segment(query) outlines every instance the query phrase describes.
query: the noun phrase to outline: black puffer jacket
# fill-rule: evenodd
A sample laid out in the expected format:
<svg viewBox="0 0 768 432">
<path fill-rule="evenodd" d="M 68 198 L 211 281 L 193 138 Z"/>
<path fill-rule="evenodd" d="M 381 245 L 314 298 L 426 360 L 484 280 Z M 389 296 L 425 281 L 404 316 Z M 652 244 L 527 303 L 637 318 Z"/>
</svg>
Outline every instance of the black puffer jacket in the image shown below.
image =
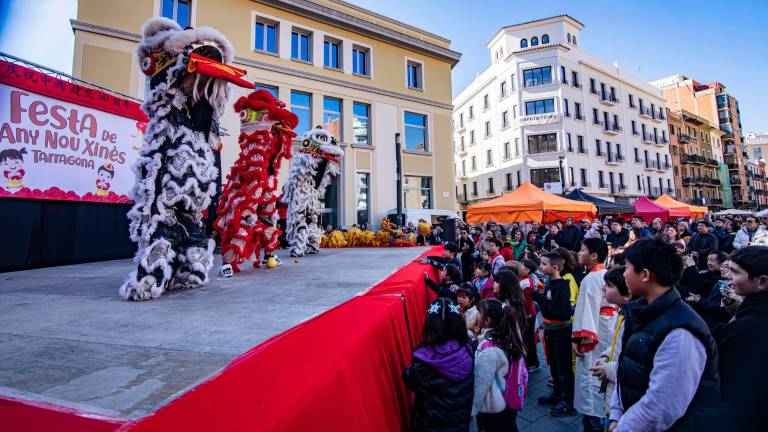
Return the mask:
<svg viewBox="0 0 768 432">
<path fill-rule="evenodd" d="M 470 345 L 460 347 L 454 340 L 441 347 L 423 347 L 415 352 L 413 362 L 403 373 L 403 378 L 407 387 L 416 393 L 413 424 L 413 431 L 458 432 L 465 432 L 469 431 L 474 390 L 473 356 Z M 423 356 L 425 349 L 430 352 Z"/>
<path fill-rule="evenodd" d="M 583 235 L 582 231 L 578 227 L 574 225 L 565 226 L 561 232 L 562 234 L 561 242 L 559 245 L 568 249 L 574 251 L 578 252 L 580 248 L 580 243 L 582 239 Z"/>
</svg>

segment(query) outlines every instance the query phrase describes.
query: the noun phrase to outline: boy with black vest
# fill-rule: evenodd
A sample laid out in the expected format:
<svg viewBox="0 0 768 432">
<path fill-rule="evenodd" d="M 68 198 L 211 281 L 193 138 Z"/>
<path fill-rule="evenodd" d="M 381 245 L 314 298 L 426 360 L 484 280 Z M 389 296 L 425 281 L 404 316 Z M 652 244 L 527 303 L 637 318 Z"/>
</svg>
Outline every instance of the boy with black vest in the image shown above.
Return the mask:
<svg viewBox="0 0 768 432">
<path fill-rule="evenodd" d="M 720 387 L 718 369 L 717 347 L 707 325 L 693 309 L 683 301 L 673 286 L 681 277 L 683 264 L 674 247 L 656 239 L 647 239 L 636 242 L 623 253 L 626 261 L 625 279 L 631 292 L 643 298 L 628 303 L 622 352 L 619 359 L 617 389 L 611 401 L 609 431 L 720 431 Z"/>
</svg>

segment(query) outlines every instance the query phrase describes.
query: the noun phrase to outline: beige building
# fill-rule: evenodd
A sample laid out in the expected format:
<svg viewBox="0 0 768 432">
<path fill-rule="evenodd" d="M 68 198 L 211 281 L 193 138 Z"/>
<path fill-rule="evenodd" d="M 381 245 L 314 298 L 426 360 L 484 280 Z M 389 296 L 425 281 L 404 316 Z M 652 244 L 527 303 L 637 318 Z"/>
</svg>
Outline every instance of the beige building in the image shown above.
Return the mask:
<svg viewBox="0 0 768 432">
<path fill-rule="evenodd" d="M 456 206 L 453 178 L 451 72 L 461 55 L 451 50 L 449 40 L 339 0 L 275 0 L 267 1 L 235 0 L 79 0 L 77 18 L 71 22 L 76 37 L 72 75 L 140 98 L 144 97 L 147 80 L 138 68 L 135 52 L 141 26 L 149 17 L 162 15 L 174 19 L 183 26 L 213 26 L 229 38 L 236 50 L 235 65 L 248 71 L 247 78 L 285 102 L 300 118 L 299 133 L 321 124 L 332 130 L 344 147 L 343 173 L 329 189 L 323 202 L 323 223 L 349 227 L 355 223 L 378 223 L 389 210 L 397 207 L 395 134 L 400 133 L 402 145 L 404 207 L 454 210 Z M 239 151 L 235 138 L 240 122 L 231 111 L 223 117 L 222 124 L 232 134 L 224 139 L 221 157 L 223 175 L 228 172 Z M 231 102 L 248 91 L 236 87 Z M 287 161 L 281 171 L 282 181 L 288 173 Z"/>
<path fill-rule="evenodd" d="M 755 160 L 768 159 L 768 132 L 751 132 L 746 135 L 745 140 L 747 150 L 748 158 Z"/>
</svg>

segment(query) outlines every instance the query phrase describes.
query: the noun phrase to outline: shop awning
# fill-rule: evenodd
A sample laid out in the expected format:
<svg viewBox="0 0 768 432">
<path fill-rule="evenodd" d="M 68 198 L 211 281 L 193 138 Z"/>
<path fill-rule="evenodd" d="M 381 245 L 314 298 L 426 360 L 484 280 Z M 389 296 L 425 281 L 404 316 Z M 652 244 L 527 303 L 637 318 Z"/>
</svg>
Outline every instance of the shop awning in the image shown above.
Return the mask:
<svg viewBox="0 0 768 432">
<path fill-rule="evenodd" d="M 500 223 L 507 223 L 532 221 L 550 223 L 559 219 L 563 220 L 568 217 L 572 217 L 576 219 L 584 217 L 593 218 L 597 212 L 597 208 L 593 203 L 568 199 L 542 190 L 530 183 L 524 183 L 515 190 L 491 200 L 469 206 L 467 210 L 467 223 L 474 224 L 494 221 Z"/>
</svg>

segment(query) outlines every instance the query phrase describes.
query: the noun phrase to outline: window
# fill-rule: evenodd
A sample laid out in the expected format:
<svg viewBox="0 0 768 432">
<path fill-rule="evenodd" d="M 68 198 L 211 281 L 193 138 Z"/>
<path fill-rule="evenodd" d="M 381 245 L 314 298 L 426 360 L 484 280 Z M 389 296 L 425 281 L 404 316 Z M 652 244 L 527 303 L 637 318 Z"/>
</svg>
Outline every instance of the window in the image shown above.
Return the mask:
<svg viewBox="0 0 768 432">
<path fill-rule="evenodd" d="M 506 173 L 505 176 L 505 190 L 508 191 L 512 190 L 512 173 Z"/>
<path fill-rule="evenodd" d="M 596 124 L 600 124 L 599 116 L 599 112 L 598 109 L 594 108 L 593 109 L 593 123 Z"/>
<path fill-rule="evenodd" d="M 588 152 L 587 151 L 584 144 L 584 137 L 580 135 L 577 135 L 577 139 L 578 153 L 582 154 L 586 154 Z"/>
<path fill-rule="evenodd" d="M 513 115 L 513 118 L 516 118 L 517 110 L 517 105 L 513 105 L 512 111 Z"/>
<path fill-rule="evenodd" d="M 527 39 L 521 39 L 520 44 L 520 48 L 526 48 L 528 47 L 528 43 Z"/>
<path fill-rule="evenodd" d="M 421 208 L 428 209 L 432 208 L 431 192 L 432 190 L 432 177 L 404 176 L 404 207 L 409 208 Z"/>
<path fill-rule="evenodd" d="M 505 128 L 509 126 L 509 118 L 508 111 L 504 111 L 502 114 L 502 128 Z"/>
<path fill-rule="evenodd" d="M 583 168 L 580 169 L 580 174 L 581 186 L 584 187 L 588 187 L 587 174 L 587 170 Z"/>
<path fill-rule="evenodd" d="M 563 84 L 567 84 L 567 81 L 566 70 L 565 66 L 560 66 L 560 72 L 561 80 Z"/>
<path fill-rule="evenodd" d="M 636 108 L 634 100 L 634 96 L 631 94 L 629 94 L 629 107 L 632 108 Z"/>
<path fill-rule="evenodd" d="M 371 145 L 370 138 L 370 125 L 369 121 L 370 107 L 368 104 L 357 102 L 353 102 L 353 127 L 354 143 L 360 145 Z M 464 136 L 461 137 L 462 149 L 464 148 Z"/>
<path fill-rule="evenodd" d="M 475 180 L 473 183 L 473 188 L 472 193 L 473 191 L 473 196 L 477 196 L 478 194 L 477 182 Z"/>
<path fill-rule="evenodd" d="M 495 192 L 493 178 L 488 178 L 488 194 L 495 194 Z"/>
<path fill-rule="evenodd" d="M 527 137 L 528 145 L 528 154 L 537 154 L 557 151 L 557 137 L 555 133 L 548 133 L 550 134 L 530 135 Z"/>
<path fill-rule="evenodd" d="M 524 87 L 530 87 L 542 85 L 551 84 L 552 82 L 551 69 L 550 65 L 545 67 L 523 70 L 524 78 Z"/>
<path fill-rule="evenodd" d="M 510 158 L 510 142 L 505 142 L 503 145 L 503 154 L 504 160 L 506 160 Z"/>
<path fill-rule="evenodd" d="M 619 185 L 620 189 L 624 189 L 625 188 L 624 173 L 619 173 Z"/>
<path fill-rule="evenodd" d="M 569 172 L 570 184 L 571 186 L 575 186 L 576 185 L 574 173 L 574 169 L 573 167 L 569 167 Z"/>
<path fill-rule="evenodd" d="M 428 152 L 429 148 L 427 142 L 427 116 L 415 113 L 405 112 L 405 148 L 408 150 Z"/>
<path fill-rule="evenodd" d="M 513 92 L 515 88 L 515 82 L 516 84 L 515 78 L 515 74 L 511 74 L 511 82 L 510 80 L 511 86 L 510 88 Z"/>
<path fill-rule="evenodd" d="M 554 112 L 554 99 L 543 99 L 545 100 L 529 101 L 525 102 L 525 107 L 526 115 L 530 115 L 550 113 Z"/>
<path fill-rule="evenodd" d="M 486 165 L 489 166 L 493 165 L 492 152 L 492 150 L 487 150 L 486 153 Z"/>
<path fill-rule="evenodd" d="M 470 145 L 474 145 L 476 143 L 474 130 L 471 130 L 470 133 Z"/>
<path fill-rule="evenodd" d="M 563 108 L 564 114 L 566 117 L 570 117 L 569 104 L 568 99 L 563 98 Z"/>
<path fill-rule="evenodd" d="M 191 20 L 191 0 L 162 0 L 162 16 L 174 20 L 183 28 L 190 26 Z"/>
<path fill-rule="evenodd" d="M 423 90 L 423 65 L 420 63 L 412 60 L 408 60 L 406 69 L 407 75 L 407 86 L 412 89 Z"/>
<path fill-rule="evenodd" d="M 472 156 L 471 159 L 471 170 L 473 171 L 477 170 L 476 156 Z"/>
<path fill-rule="evenodd" d="M 308 62 L 311 62 L 311 34 L 295 30 L 292 32 L 291 55 L 292 59 Z"/>
<path fill-rule="evenodd" d="M 491 130 L 490 121 L 486 121 L 484 127 L 485 125 L 485 137 L 489 137 L 491 134 Z"/>
<path fill-rule="evenodd" d="M 294 129 L 298 136 L 300 136 L 312 128 L 312 110 L 311 105 L 312 95 L 310 94 L 293 91 L 291 93 L 291 111 L 297 115 L 299 121 L 297 125 Z"/>
<path fill-rule="evenodd" d="M 265 22 L 266 21 L 257 21 L 255 25 L 255 50 L 277 54 L 277 24 Z"/>
<path fill-rule="evenodd" d="M 502 81 L 500 84 L 500 97 L 502 98 L 507 96 L 507 83 L 506 81 Z"/>
<path fill-rule="evenodd" d="M 570 133 L 566 133 L 566 139 L 567 151 L 569 152 L 573 152 L 572 142 L 571 137 L 571 133 L 569 132 Z"/>
<path fill-rule="evenodd" d="M 578 74 L 576 71 L 572 71 L 571 76 L 571 84 L 575 87 L 580 87 L 579 78 Z"/>
<path fill-rule="evenodd" d="M 356 177 L 357 202 L 356 206 L 357 216 L 357 225 L 368 224 L 370 221 L 369 213 L 370 203 L 370 196 L 369 192 L 370 178 L 370 173 L 357 172 Z"/>
<path fill-rule="evenodd" d="M 324 41 L 324 67 L 336 69 L 342 69 L 341 55 L 342 51 L 341 46 L 341 42 L 336 40 L 328 39 Z"/>
<path fill-rule="evenodd" d="M 464 176 L 466 176 L 466 160 L 462 160 L 461 163 L 461 167 L 462 167 L 461 171 L 461 175 Z M 466 196 L 466 193 L 465 194 Z"/>
<path fill-rule="evenodd" d="M 596 156 L 602 156 L 602 150 L 601 141 L 598 139 L 595 140 L 596 148 Z"/>
<path fill-rule="evenodd" d="M 519 157 L 520 155 L 520 149 L 519 138 L 515 138 L 515 157 Z"/>
<path fill-rule="evenodd" d="M 572 42 L 575 46 L 577 44 L 577 40 L 575 35 L 573 35 L 572 38 Z"/>
<path fill-rule="evenodd" d="M 278 99 L 278 87 L 274 86 L 260 84 L 256 83 L 255 86 L 254 90 L 264 90 L 269 92 L 274 98 Z"/>
<path fill-rule="evenodd" d="M 571 40 L 571 34 L 569 33 L 567 33 L 567 40 L 570 44 Z"/>
<path fill-rule="evenodd" d="M 538 187 L 543 189 L 545 183 L 559 183 L 560 179 L 559 168 L 543 168 L 539 169 L 530 169 L 531 182 Z"/>
<path fill-rule="evenodd" d="M 543 34 L 541 38 L 541 43 L 544 44 L 548 44 L 550 42 L 549 37 L 547 34 Z"/>
<path fill-rule="evenodd" d="M 473 106 L 470 106 L 469 109 L 469 118 L 470 120 L 474 119 L 474 113 Z"/>
<path fill-rule="evenodd" d="M 636 163 L 639 163 L 641 160 L 639 154 L 639 150 L 638 148 L 634 148 L 634 159 Z"/>
<path fill-rule="evenodd" d="M 602 170 L 598 170 L 598 176 L 599 188 L 605 188 L 606 186 L 606 185 L 604 181 L 604 173 Z"/>
<path fill-rule="evenodd" d="M 352 64 L 353 74 L 364 76 L 370 76 L 370 53 L 369 49 L 357 46 L 354 46 L 352 52 Z"/>
<path fill-rule="evenodd" d="M 590 92 L 596 94 L 597 94 L 596 83 L 596 81 L 592 78 L 590 78 Z"/>
<path fill-rule="evenodd" d="M 323 104 L 323 119 L 322 123 L 324 128 L 325 129 L 340 141 L 343 141 L 342 130 L 342 101 L 339 99 L 324 97 Z"/>
<path fill-rule="evenodd" d="M 636 180 L 637 178 L 637 188 L 638 192 L 642 192 L 642 182 L 641 175 L 637 175 Z"/>
<path fill-rule="evenodd" d="M 483 106 L 484 110 L 487 110 L 489 107 L 489 97 L 487 94 L 483 96 Z"/>
<path fill-rule="evenodd" d="M 460 113 L 459 116 L 459 124 L 460 128 L 463 128 L 464 126 L 464 117 L 463 113 Z"/>
<path fill-rule="evenodd" d="M 575 108 L 575 118 L 583 120 L 583 118 L 581 110 L 581 105 L 579 102 L 575 102 L 574 104 Z"/>
<path fill-rule="evenodd" d="M 521 178 L 521 171 L 517 171 L 516 176 L 517 183 L 517 187 L 520 187 L 521 183 L 522 183 Z"/>
<path fill-rule="evenodd" d="M 632 134 L 636 135 L 638 134 L 636 125 L 636 121 L 634 120 L 632 120 L 631 123 Z"/>
<path fill-rule="evenodd" d="M 534 37 L 536 36 L 532 37 L 530 41 L 530 44 L 533 48 L 533 46 L 537 46 L 539 43 L 538 37 Z"/>
</svg>

